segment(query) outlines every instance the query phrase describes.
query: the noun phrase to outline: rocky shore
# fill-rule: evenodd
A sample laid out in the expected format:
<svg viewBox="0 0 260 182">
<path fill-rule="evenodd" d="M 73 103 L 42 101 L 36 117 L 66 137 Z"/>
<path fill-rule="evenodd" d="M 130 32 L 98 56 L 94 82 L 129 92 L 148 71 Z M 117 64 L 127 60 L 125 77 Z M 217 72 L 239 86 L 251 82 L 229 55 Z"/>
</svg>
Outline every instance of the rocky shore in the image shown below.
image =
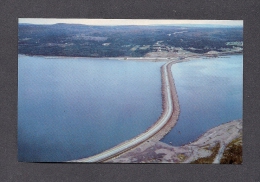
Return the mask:
<svg viewBox="0 0 260 182">
<path fill-rule="evenodd" d="M 106 161 L 112 163 L 199 163 L 206 164 L 210 163 L 237 164 L 242 164 L 242 120 L 234 120 L 216 127 L 209 130 L 195 141 L 185 145 L 181 146 L 174 146 L 158 141 L 150 141 L 143 144 L 113 159 Z"/>
</svg>

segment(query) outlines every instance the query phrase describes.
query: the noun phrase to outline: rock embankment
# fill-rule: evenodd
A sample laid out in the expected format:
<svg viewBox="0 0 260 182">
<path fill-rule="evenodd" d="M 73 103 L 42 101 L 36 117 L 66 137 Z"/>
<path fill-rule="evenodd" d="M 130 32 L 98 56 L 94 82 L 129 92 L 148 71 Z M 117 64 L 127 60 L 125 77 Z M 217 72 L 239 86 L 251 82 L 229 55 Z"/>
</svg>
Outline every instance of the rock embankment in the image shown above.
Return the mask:
<svg viewBox="0 0 260 182">
<path fill-rule="evenodd" d="M 171 63 L 167 65 L 167 71 L 170 84 L 171 95 L 172 99 L 173 111 L 171 116 L 167 123 L 165 124 L 163 128 L 151 137 L 147 142 L 157 142 L 163 138 L 176 124 L 177 123 L 180 111 L 178 97 L 174 81 L 171 71 L 171 66 L 176 62 L 171 62 Z M 166 95 L 167 93 L 165 85 L 165 72 L 163 71 L 163 67 L 161 67 L 161 71 L 162 93 L 162 104 L 163 112 L 166 110 L 167 105 L 166 101 L 167 103 Z M 160 120 L 163 115 L 163 113 L 162 113 L 161 117 L 157 120 Z"/>
</svg>

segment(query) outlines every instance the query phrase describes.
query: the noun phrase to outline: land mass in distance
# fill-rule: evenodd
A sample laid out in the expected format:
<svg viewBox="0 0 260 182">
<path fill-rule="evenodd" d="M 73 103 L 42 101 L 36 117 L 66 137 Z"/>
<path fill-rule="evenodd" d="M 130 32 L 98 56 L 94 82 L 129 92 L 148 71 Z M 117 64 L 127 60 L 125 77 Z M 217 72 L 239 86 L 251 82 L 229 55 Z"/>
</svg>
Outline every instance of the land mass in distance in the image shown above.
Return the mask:
<svg viewBox="0 0 260 182">
<path fill-rule="evenodd" d="M 178 57 L 181 59 L 188 56 L 204 55 L 214 56 L 217 54 L 243 53 L 243 27 L 203 27 L 175 26 L 97 26 L 65 24 L 44 25 L 24 24 L 18 24 L 18 54 L 49 56 L 84 57 L 151 57 L 156 58 L 160 57 L 171 58 Z"/>
</svg>

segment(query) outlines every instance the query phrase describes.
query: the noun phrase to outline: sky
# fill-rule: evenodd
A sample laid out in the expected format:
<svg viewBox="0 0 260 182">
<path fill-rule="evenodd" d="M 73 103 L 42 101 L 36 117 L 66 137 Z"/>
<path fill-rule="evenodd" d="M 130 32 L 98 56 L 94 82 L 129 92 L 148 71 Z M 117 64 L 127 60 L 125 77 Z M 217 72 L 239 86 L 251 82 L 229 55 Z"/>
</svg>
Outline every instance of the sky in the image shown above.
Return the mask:
<svg viewBox="0 0 260 182">
<path fill-rule="evenodd" d="M 158 19 L 154 20 L 148 19 L 65 19 L 45 18 L 19 18 L 18 21 L 20 23 L 41 24 L 52 24 L 61 23 L 74 24 L 95 25 L 103 25 L 101 26 L 108 25 L 175 25 L 186 24 L 197 25 L 201 24 L 214 25 L 220 25 L 239 26 L 243 26 L 243 20 L 177 20 L 171 19 L 173 20 L 165 19 Z"/>
</svg>

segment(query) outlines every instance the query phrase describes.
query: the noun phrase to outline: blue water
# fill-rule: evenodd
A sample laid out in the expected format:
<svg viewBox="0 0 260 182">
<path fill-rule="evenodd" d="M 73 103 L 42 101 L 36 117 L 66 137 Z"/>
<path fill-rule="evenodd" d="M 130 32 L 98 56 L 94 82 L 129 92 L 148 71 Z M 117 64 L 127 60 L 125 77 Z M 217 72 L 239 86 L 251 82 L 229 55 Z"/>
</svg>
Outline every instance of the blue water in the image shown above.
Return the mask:
<svg viewBox="0 0 260 182">
<path fill-rule="evenodd" d="M 185 62 L 172 65 L 172 71 L 175 82 L 181 110 L 179 119 L 176 125 L 161 141 L 168 143 L 172 141 L 172 145 L 179 146 L 193 141 L 209 129 L 232 120 L 242 118 L 242 110 L 243 74 L 243 55 L 234 55 L 226 58 L 199 59 L 195 61 Z"/>
<path fill-rule="evenodd" d="M 20 55 L 18 57 L 18 161 L 51 162 L 64 161 L 86 157 L 99 153 L 135 136 L 141 133 L 151 126 L 159 117 L 162 111 L 160 66 L 164 63 L 141 62 L 98 59 L 71 58 L 47 59 L 43 57 L 32 57 Z"/>
<path fill-rule="evenodd" d="M 64 161 L 86 157 L 99 153 L 114 146 L 143 132 L 157 120 L 161 112 L 161 82 L 160 67 L 163 63 L 109 60 L 103 59 L 68 58 L 48 59 L 41 57 L 32 57 L 19 55 L 18 60 L 18 161 L 53 162 Z M 172 71 L 179 99 L 181 112 L 177 124 L 162 141 L 167 143 L 172 142 L 173 145 L 182 145 L 192 141 L 211 128 L 234 119 L 242 118 L 242 93 L 243 71 L 243 58 L 241 54 L 227 58 L 201 59 L 193 61 L 180 63 L 172 65 Z"/>
</svg>

